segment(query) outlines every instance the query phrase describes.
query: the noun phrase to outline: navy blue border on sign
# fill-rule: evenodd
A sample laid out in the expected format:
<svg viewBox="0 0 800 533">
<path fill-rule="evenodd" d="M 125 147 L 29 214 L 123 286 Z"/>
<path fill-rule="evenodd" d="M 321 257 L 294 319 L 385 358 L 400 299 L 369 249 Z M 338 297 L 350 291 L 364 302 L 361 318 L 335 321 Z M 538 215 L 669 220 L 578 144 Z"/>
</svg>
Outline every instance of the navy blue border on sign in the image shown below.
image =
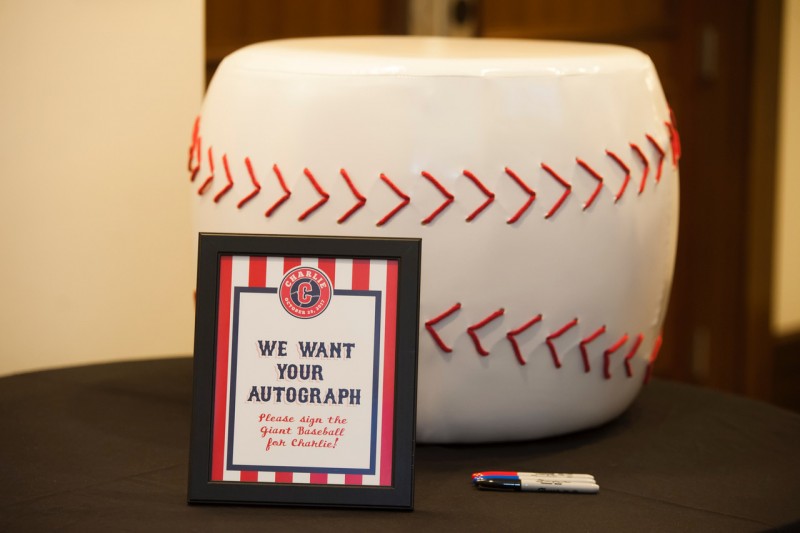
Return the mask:
<svg viewBox="0 0 800 533">
<path fill-rule="evenodd" d="M 277 288 L 259 287 L 234 287 L 234 295 L 231 340 L 231 361 L 229 401 L 229 418 L 227 442 L 227 470 L 252 471 L 288 472 L 374 475 L 376 470 L 377 427 L 378 409 L 378 394 L 380 374 L 380 353 L 382 314 L 381 315 L 382 292 L 375 290 L 362 290 L 334 289 L 333 295 L 340 296 L 374 297 L 375 301 L 373 376 L 370 440 L 370 459 L 368 468 L 347 468 L 325 467 L 290 466 L 248 465 L 233 464 L 233 439 L 235 420 L 237 366 L 238 349 L 240 294 L 245 293 L 277 293 Z"/>
</svg>

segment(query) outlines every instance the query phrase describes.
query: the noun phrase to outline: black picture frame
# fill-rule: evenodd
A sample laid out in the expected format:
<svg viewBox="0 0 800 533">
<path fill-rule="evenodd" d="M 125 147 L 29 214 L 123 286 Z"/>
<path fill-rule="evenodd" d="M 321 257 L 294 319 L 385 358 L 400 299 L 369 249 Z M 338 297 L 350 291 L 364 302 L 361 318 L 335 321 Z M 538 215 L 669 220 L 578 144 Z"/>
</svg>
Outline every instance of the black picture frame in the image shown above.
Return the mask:
<svg viewBox="0 0 800 533">
<path fill-rule="evenodd" d="M 421 239 L 200 233 L 193 365 L 193 404 L 189 464 L 188 503 L 285 505 L 413 510 L 417 351 L 418 352 Z M 235 276 L 230 272 L 246 258 L 251 272 L 257 271 L 257 265 L 317 261 L 318 272 L 325 273 L 324 265 L 350 265 L 354 281 L 356 266 L 379 265 L 373 269 L 386 268 L 386 294 L 381 296 L 381 290 L 361 291 L 337 289 L 333 282 L 328 298 L 357 303 L 358 309 L 373 309 L 370 302 L 384 301 L 385 316 L 380 315 L 380 304 L 367 314 L 370 321 L 375 317 L 374 346 L 366 344 L 380 359 L 360 358 L 364 375 L 372 376 L 362 383 L 370 391 L 369 401 L 362 404 L 361 388 L 351 388 L 347 413 L 366 413 L 367 402 L 371 411 L 356 420 L 371 420 L 371 423 L 339 430 L 348 432 L 349 446 L 321 451 L 303 449 L 309 441 L 322 446 L 338 446 L 333 427 L 317 425 L 318 431 L 329 432 L 315 441 L 316 435 L 306 440 L 294 436 L 301 429 L 296 421 L 260 426 L 261 440 L 253 436 L 253 405 L 265 399 L 265 392 L 271 389 L 253 385 L 247 401 L 240 392 L 253 373 L 245 374 L 244 365 L 278 364 L 275 359 L 264 363 L 270 341 L 259 342 L 255 356 L 247 348 L 237 355 L 237 343 L 245 343 L 235 335 L 255 328 L 243 324 L 265 319 L 276 325 L 290 319 L 291 331 L 313 331 L 314 320 L 293 321 L 297 317 L 284 318 L 270 310 L 264 318 L 258 309 L 290 294 L 288 272 L 274 291 L 265 281 L 265 288 L 244 288 L 229 280 Z M 279 404 L 279 396 L 269 396 L 271 413 L 297 408 L 306 388 L 307 410 L 322 409 L 321 387 L 317 387 L 317 396 L 308 396 L 313 387 L 285 387 Z M 255 457 L 260 461 L 270 451 L 278 449 L 290 466 L 277 463 L 244 467 L 232 455 Z M 268 438 L 280 447 L 261 447 L 268 437 L 263 431 L 288 431 L 293 433 L 281 440 Z M 333 360 L 317 360 L 318 365 L 302 365 L 319 372 L 322 368 L 335 368 Z M 326 454 L 321 468 L 309 466 L 311 461 L 322 461 L 313 454 Z M 335 404 L 337 397 L 329 386 L 325 398 Z M 377 377 L 380 366 L 383 396 L 379 399 Z M 351 437 L 366 427 L 371 437 Z M 324 287 L 327 277 L 302 294 Z M 286 315 L 305 312 L 284 305 Z M 338 388 L 338 399 L 345 405 L 348 398 Z M 338 325 L 334 311 L 325 320 Z M 295 389 L 294 404 L 290 404 L 289 388 Z M 353 321 L 342 312 L 342 325 Z M 376 420 L 380 419 L 380 436 L 376 437 Z M 394 339 L 384 337 L 394 326 Z M 367 331 L 374 326 L 349 326 Z M 394 317 L 390 311 L 390 301 L 395 300 Z M 237 373 L 248 376 L 236 384 Z M 358 450 L 369 450 L 369 461 Z M 234 409 L 242 411 L 237 422 Z M 314 272 L 299 270 L 300 276 Z M 334 408 L 324 405 L 325 413 Z"/>
</svg>

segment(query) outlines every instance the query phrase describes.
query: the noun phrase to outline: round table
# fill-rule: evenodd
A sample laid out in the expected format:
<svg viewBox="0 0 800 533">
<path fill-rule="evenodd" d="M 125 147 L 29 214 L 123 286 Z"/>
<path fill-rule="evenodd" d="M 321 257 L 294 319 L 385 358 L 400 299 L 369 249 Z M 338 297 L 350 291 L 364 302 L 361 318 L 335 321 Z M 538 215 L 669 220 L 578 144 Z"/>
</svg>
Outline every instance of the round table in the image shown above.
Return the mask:
<svg viewBox="0 0 800 533">
<path fill-rule="evenodd" d="M 758 402 L 697 387 L 654 379 L 626 413 L 607 425 L 578 433 L 539 441 L 482 445 L 417 445 L 414 512 L 368 510 L 186 504 L 187 491 L 192 361 L 186 357 L 77 367 L 29 373 L 0 378 L 0 407 L 4 424 L 0 444 L 0 531 L 208 531 L 279 530 L 284 526 L 306 531 L 408 531 L 447 530 L 474 531 L 758 531 L 775 527 L 800 528 L 800 415 Z M 596 495 L 480 491 L 470 484 L 470 472 L 482 470 L 511 470 L 592 473 L 601 487 Z"/>
</svg>

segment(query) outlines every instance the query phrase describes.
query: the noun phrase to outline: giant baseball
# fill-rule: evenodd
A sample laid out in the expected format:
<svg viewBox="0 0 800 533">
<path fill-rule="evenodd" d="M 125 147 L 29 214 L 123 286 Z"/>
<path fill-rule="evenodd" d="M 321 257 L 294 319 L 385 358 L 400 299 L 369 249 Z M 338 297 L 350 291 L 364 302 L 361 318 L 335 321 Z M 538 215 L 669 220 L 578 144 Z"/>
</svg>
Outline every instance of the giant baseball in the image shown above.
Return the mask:
<svg viewBox="0 0 800 533">
<path fill-rule="evenodd" d="M 422 442 L 480 442 L 534 439 L 602 425 L 626 410 L 648 379 L 658 353 L 675 260 L 678 214 L 678 132 L 651 60 L 638 50 L 615 46 L 540 41 L 395 37 L 350 37 L 275 41 L 248 46 L 225 58 L 213 78 L 192 133 L 187 184 L 192 196 L 195 231 L 251 233 L 422 238 L 422 257 L 416 438 Z"/>
</svg>

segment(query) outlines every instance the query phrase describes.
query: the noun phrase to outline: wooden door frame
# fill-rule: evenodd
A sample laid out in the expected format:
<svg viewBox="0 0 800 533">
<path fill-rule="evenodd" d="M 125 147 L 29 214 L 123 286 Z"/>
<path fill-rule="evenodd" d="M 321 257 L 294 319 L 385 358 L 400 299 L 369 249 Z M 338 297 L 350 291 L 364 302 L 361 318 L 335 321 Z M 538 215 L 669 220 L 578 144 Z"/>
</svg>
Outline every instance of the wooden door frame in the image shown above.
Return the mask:
<svg viewBox="0 0 800 533">
<path fill-rule="evenodd" d="M 772 397 L 774 340 L 771 330 L 775 221 L 774 216 L 777 164 L 779 82 L 780 78 L 783 0 L 754 1 L 753 8 L 753 35 L 750 86 L 750 133 L 747 193 L 750 204 L 746 224 L 747 259 L 746 278 L 746 342 L 740 390 L 749 396 L 769 401 Z"/>
</svg>

